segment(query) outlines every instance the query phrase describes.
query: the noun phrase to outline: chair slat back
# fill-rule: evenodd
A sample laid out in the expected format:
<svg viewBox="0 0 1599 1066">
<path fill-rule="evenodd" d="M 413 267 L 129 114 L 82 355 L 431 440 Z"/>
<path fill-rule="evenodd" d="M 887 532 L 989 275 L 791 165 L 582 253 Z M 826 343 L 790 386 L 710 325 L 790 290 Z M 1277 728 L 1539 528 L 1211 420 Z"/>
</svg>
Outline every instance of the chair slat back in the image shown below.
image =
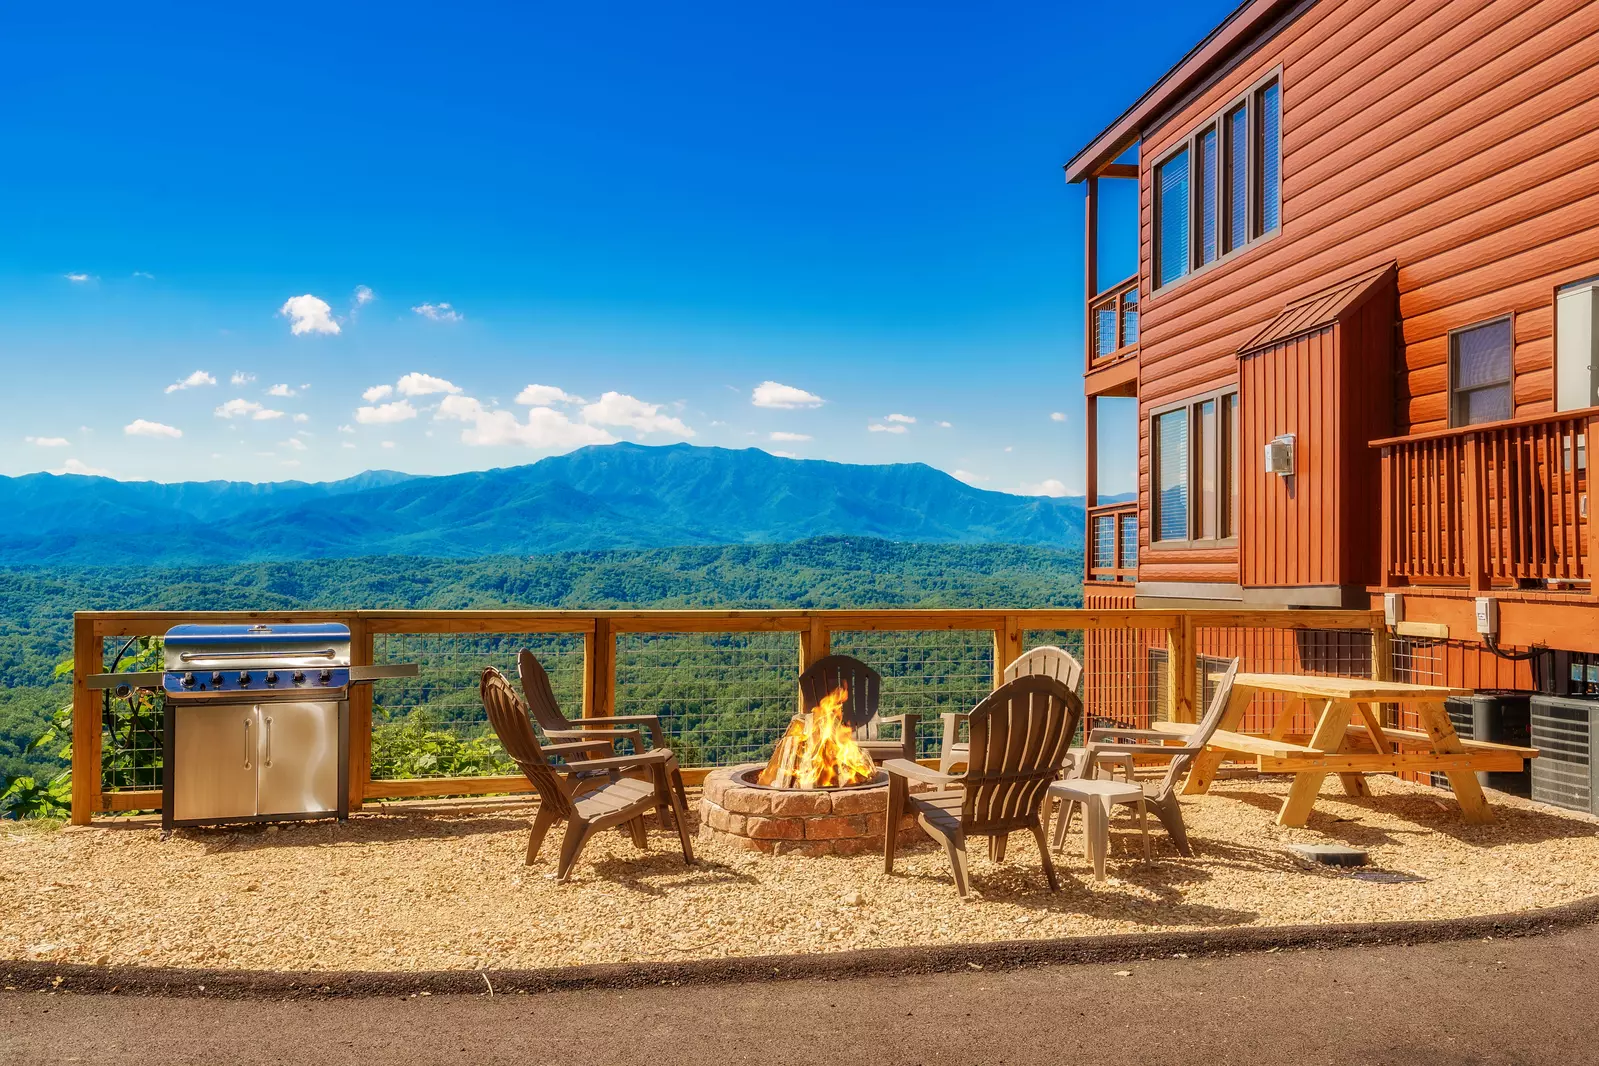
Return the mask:
<svg viewBox="0 0 1599 1066">
<path fill-rule="evenodd" d="M 1078 692 L 1083 672 L 1083 665 L 1068 652 L 1056 646 L 1042 646 L 1026 652 L 1004 669 L 1003 679 L 1006 683 L 1020 677 L 1040 675 L 1054 678 L 1060 681 L 1072 692 Z"/>
<path fill-rule="evenodd" d="M 534 720 L 544 730 L 560 730 L 574 728 L 572 724 L 561 712 L 547 672 L 532 651 L 524 648 L 518 655 L 518 673 L 527 706 Z"/>
<path fill-rule="evenodd" d="M 1006 683 L 986 698 L 969 714 L 970 744 L 969 768 L 964 777 L 963 825 L 967 833 L 1001 832 L 1023 827 L 1044 801 L 1047 788 L 1059 775 L 1082 713 L 1081 700 L 1058 679 L 1043 675 L 1027 675 Z"/>
<path fill-rule="evenodd" d="M 1230 699 L 1235 677 L 1239 668 L 1240 659 L 1235 658 L 1230 663 L 1215 691 L 1211 701 L 1193 733 L 1188 737 L 1188 744 L 1195 747 L 1202 747 L 1209 743 L 1217 729 Z M 1192 761 L 1192 755 L 1183 755 L 1172 759 L 1160 786 L 1159 797 L 1163 798 L 1170 795 Z"/>
<path fill-rule="evenodd" d="M 490 722 L 502 746 L 535 788 L 542 803 L 563 818 L 571 815 L 573 810 L 570 799 L 540 746 L 524 705 L 517 697 L 508 679 L 497 669 L 490 667 L 483 670 L 480 685 L 481 698 Z"/>
<path fill-rule="evenodd" d="M 864 662 L 847 655 L 829 655 L 814 663 L 801 674 L 799 681 L 801 712 L 808 712 L 841 683 L 846 685 L 849 694 L 843 709 L 843 721 L 854 729 L 858 738 L 877 739 L 881 690 L 881 675 Z"/>
</svg>

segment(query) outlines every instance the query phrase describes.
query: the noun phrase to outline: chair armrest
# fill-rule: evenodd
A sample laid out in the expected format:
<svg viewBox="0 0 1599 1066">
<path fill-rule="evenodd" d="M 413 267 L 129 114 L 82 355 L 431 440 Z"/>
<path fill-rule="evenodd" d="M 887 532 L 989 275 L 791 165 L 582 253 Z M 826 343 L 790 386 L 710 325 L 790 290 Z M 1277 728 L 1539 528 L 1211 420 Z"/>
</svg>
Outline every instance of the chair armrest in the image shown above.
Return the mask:
<svg viewBox="0 0 1599 1066">
<path fill-rule="evenodd" d="M 958 783 L 962 780 L 961 775 L 948 775 L 906 759 L 893 759 L 880 764 L 882 769 L 892 776 L 897 776 L 935 785 L 944 785 Z"/>
<path fill-rule="evenodd" d="M 1094 742 L 1101 739 L 1124 738 L 1133 738 L 1159 740 L 1168 740 L 1177 738 L 1178 734 L 1149 729 L 1145 729 L 1100 727 L 1090 731 L 1089 741 Z"/>
<path fill-rule="evenodd" d="M 608 752 L 613 750 L 611 741 L 575 741 L 560 743 L 544 744 L 540 745 L 541 751 L 547 755 L 565 755 L 584 752 Z"/>
<path fill-rule="evenodd" d="M 607 738 L 625 740 L 631 742 L 634 754 L 642 754 L 645 750 L 642 733 L 636 729 L 584 729 L 545 730 L 546 736 L 558 740 L 596 738 Z"/>
<path fill-rule="evenodd" d="M 612 724 L 642 726 L 649 732 L 653 746 L 664 746 L 664 732 L 659 715 L 628 715 L 624 716 L 589 717 L 579 719 L 580 728 L 591 728 L 597 726 L 607 726 Z"/>
<path fill-rule="evenodd" d="M 633 755 L 587 760 L 570 763 L 558 769 L 574 773 L 584 773 L 594 771 L 608 771 L 647 767 L 668 761 L 672 755 L 669 749 L 654 749 L 641 755 Z"/>
<path fill-rule="evenodd" d="M 1102 755 L 1126 755 L 1145 756 L 1157 758 L 1199 754 L 1203 749 L 1199 746 L 1190 744 L 1178 745 L 1162 745 L 1138 743 L 1124 744 L 1093 742 L 1084 749 L 1090 758 Z"/>
</svg>

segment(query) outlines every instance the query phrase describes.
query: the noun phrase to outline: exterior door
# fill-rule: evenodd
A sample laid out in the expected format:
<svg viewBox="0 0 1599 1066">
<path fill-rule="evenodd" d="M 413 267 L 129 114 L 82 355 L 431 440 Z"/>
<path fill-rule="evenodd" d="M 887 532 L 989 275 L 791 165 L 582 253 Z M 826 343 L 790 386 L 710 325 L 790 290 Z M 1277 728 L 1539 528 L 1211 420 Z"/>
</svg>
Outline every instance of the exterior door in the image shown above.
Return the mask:
<svg viewBox="0 0 1599 1066">
<path fill-rule="evenodd" d="M 1556 409 L 1562 411 L 1583 409 L 1599 403 L 1596 386 L 1599 382 L 1595 367 L 1599 362 L 1599 283 L 1590 281 L 1561 289 L 1556 295 Z"/>
<path fill-rule="evenodd" d="M 261 815 L 306 813 L 337 810 L 339 797 L 339 705 L 335 702 L 274 702 L 259 705 L 260 730 L 258 811 Z"/>
<path fill-rule="evenodd" d="M 224 707 L 182 706 L 175 709 L 173 767 L 173 818 L 177 821 L 253 817 L 256 813 L 258 724 L 256 710 L 249 706 L 233 705 Z"/>
</svg>

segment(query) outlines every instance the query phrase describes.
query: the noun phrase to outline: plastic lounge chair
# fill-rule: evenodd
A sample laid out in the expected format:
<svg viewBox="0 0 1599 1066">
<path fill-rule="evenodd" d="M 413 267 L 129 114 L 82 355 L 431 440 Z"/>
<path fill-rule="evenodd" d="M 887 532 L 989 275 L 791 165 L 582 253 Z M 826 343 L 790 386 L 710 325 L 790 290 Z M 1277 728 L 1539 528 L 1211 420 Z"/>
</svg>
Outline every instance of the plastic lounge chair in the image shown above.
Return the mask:
<svg viewBox="0 0 1599 1066">
<path fill-rule="evenodd" d="M 1073 693 L 1078 693 L 1083 671 L 1081 663 L 1067 651 L 1055 646 L 1043 646 L 1026 652 L 1009 665 L 1003 672 L 1003 682 L 1009 682 L 1023 676 L 1047 676 L 1059 680 Z M 946 712 L 942 715 L 943 733 L 940 755 L 940 772 L 949 773 L 967 762 L 969 744 L 959 738 L 959 726 L 962 714 Z"/>
<path fill-rule="evenodd" d="M 920 716 L 914 713 L 885 716 L 879 714 L 881 686 L 881 676 L 864 662 L 846 655 L 829 655 L 817 661 L 801 674 L 799 681 L 801 712 L 809 711 L 842 683 L 847 687 L 849 695 L 843 710 L 844 721 L 854 729 L 857 743 L 876 762 L 899 758 L 914 760 L 917 756 L 917 733 Z M 899 725 L 899 737 L 884 737 L 879 730 L 885 725 Z"/>
</svg>

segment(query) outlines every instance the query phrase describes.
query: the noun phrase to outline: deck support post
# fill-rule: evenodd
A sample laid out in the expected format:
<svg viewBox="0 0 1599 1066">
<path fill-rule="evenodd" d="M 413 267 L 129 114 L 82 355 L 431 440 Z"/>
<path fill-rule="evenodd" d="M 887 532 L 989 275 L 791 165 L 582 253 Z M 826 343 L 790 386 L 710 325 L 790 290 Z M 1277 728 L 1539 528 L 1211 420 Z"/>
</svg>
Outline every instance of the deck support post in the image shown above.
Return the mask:
<svg viewBox="0 0 1599 1066">
<path fill-rule="evenodd" d="M 350 685 L 348 696 L 349 716 L 349 731 L 347 788 L 349 810 L 354 812 L 362 809 L 371 772 L 372 737 L 374 694 L 372 684 Z M 375 656 L 374 636 L 368 623 L 357 614 L 343 619 L 351 631 L 351 664 L 355 666 L 373 665 Z"/>
<path fill-rule="evenodd" d="M 71 823 L 77 825 L 88 825 L 101 805 L 102 718 L 100 693 L 89 689 L 87 679 L 103 670 L 103 651 L 101 639 L 93 618 L 82 613 L 74 615 L 73 634 L 72 787 Z"/>
<path fill-rule="evenodd" d="M 609 717 L 614 715 L 615 695 L 615 636 L 609 618 L 596 617 L 593 630 L 584 634 L 585 667 L 583 693 L 583 713 L 585 717 Z"/>
</svg>

